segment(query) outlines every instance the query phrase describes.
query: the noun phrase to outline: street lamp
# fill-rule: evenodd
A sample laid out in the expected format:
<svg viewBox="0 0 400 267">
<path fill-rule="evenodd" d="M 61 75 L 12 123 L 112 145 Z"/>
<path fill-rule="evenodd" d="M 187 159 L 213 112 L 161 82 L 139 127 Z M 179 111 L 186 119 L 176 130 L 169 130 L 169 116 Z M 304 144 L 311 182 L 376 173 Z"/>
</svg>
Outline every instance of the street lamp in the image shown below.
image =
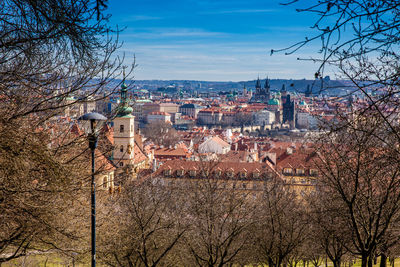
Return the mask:
<svg viewBox="0 0 400 267">
<path fill-rule="evenodd" d="M 95 149 L 97 146 L 98 133 L 103 123 L 107 118 L 99 113 L 93 112 L 91 113 L 87 113 L 82 116 L 77 120 L 84 121 L 83 127 L 88 138 L 89 143 L 89 147 L 91 150 L 92 170 L 91 177 L 91 266 L 94 267 L 96 266 L 96 236 L 95 232 L 96 222 L 96 212 L 95 207 L 96 209 L 95 196 L 95 180 L 94 176 L 95 170 Z"/>
</svg>

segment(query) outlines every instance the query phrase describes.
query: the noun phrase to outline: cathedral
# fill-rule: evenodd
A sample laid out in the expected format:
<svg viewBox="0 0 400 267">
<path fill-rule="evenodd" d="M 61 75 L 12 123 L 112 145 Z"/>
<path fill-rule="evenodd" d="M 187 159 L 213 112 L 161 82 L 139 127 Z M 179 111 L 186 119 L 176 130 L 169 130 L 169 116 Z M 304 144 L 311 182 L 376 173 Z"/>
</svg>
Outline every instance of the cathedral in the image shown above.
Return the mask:
<svg viewBox="0 0 400 267">
<path fill-rule="evenodd" d="M 259 78 L 258 77 L 256 84 L 255 92 L 253 96 L 250 101 L 250 103 L 268 103 L 271 97 L 270 89 L 270 85 L 269 80 L 267 77 L 265 81 L 264 87 L 261 86 L 261 82 Z"/>
</svg>

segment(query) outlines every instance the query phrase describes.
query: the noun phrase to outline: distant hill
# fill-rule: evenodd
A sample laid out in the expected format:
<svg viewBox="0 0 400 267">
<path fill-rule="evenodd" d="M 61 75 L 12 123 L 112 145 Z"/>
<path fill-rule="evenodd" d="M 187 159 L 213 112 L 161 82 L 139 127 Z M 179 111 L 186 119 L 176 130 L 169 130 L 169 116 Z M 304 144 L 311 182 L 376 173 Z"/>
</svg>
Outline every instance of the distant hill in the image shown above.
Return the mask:
<svg viewBox="0 0 400 267">
<path fill-rule="evenodd" d="M 137 80 L 133 81 L 126 81 L 142 89 L 155 90 L 159 88 L 171 86 L 171 85 L 183 88 L 185 90 L 189 90 L 201 92 L 214 91 L 242 91 L 244 86 L 249 90 L 255 90 L 256 80 L 233 82 L 198 81 L 194 80 Z M 271 91 L 281 91 L 283 84 L 288 92 L 293 92 L 304 93 L 309 85 L 314 95 L 320 94 L 329 95 L 342 95 L 354 89 L 353 87 L 349 86 L 350 82 L 343 80 L 330 80 L 328 76 L 323 79 L 313 80 L 300 79 L 302 80 L 282 79 L 270 79 Z M 265 79 L 260 81 L 264 87 Z M 121 80 L 115 80 L 115 82 L 119 82 Z"/>
</svg>

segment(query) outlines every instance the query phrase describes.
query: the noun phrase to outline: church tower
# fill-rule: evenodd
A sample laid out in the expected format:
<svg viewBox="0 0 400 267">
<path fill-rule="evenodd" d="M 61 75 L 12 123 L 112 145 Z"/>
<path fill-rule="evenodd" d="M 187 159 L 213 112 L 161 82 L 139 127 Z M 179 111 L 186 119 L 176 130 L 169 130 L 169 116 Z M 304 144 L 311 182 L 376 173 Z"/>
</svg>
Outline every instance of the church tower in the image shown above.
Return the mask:
<svg viewBox="0 0 400 267">
<path fill-rule="evenodd" d="M 247 89 L 244 83 L 243 88 L 243 94 L 242 92 L 243 97 L 247 97 Z"/>
<path fill-rule="evenodd" d="M 258 77 L 255 88 L 256 90 L 256 95 L 259 95 L 261 92 L 261 83 L 259 77 Z"/>
<path fill-rule="evenodd" d="M 264 88 L 266 101 L 270 100 L 270 84 L 268 76 L 265 81 L 265 83 Z"/>
<path fill-rule="evenodd" d="M 113 121 L 114 125 L 114 161 L 117 166 L 122 167 L 128 165 L 133 164 L 134 160 L 134 138 L 135 132 L 134 121 L 134 117 L 132 114 L 133 109 L 128 105 L 127 94 L 127 86 L 124 79 L 121 86 L 120 96 L 121 100 L 119 107 L 117 108 L 117 112 L 116 116 Z"/>
</svg>

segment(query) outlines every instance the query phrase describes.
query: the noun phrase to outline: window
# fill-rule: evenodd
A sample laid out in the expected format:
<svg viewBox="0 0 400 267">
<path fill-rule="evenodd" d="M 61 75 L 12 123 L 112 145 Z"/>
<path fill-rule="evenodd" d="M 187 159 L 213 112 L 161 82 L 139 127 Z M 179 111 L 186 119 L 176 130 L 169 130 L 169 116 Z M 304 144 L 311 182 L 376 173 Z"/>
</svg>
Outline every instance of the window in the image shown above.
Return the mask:
<svg viewBox="0 0 400 267">
<path fill-rule="evenodd" d="M 177 169 L 177 176 L 180 177 L 184 175 L 184 170 L 183 169 L 179 169 L 178 171 Z"/>
<path fill-rule="evenodd" d="M 233 178 L 234 174 L 234 172 L 233 171 L 229 171 L 228 170 L 227 175 L 229 178 Z"/>
<path fill-rule="evenodd" d="M 119 165 L 121 167 L 124 165 L 123 162 L 120 162 Z"/>
<path fill-rule="evenodd" d="M 299 175 L 304 175 L 304 169 L 296 169 L 296 174 Z"/>
<path fill-rule="evenodd" d="M 129 131 L 133 132 L 134 131 L 133 128 L 133 124 L 131 124 L 131 130 Z"/>
<path fill-rule="evenodd" d="M 240 177 L 244 179 L 245 178 L 247 177 L 247 172 L 243 171 L 240 173 Z"/>
<path fill-rule="evenodd" d="M 166 176 L 170 176 L 171 174 L 171 170 L 169 169 L 165 170 L 164 171 L 164 175 Z"/>
<path fill-rule="evenodd" d="M 292 174 L 292 168 L 284 168 L 283 170 L 283 174 L 284 174 L 288 175 L 289 173 L 289 175 Z"/>
<path fill-rule="evenodd" d="M 191 170 L 190 169 L 189 174 L 191 177 L 195 177 L 196 175 L 196 170 Z"/>
<path fill-rule="evenodd" d="M 120 152 L 123 152 L 124 150 L 124 148 L 122 144 L 120 147 Z"/>
<path fill-rule="evenodd" d="M 318 176 L 318 170 L 314 169 L 310 169 L 310 175 L 313 176 Z"/>
<path fill-rule="evenodd" d="M 245 183 L 243 183 L 242 186 L 243 189 L 246 189 L 247 188 L 247 184 Z"/>
<path fill-rule="evenodd" d="M 221 170 L 217 170 L 213 173 L 216 175 L 214 176 L 218 178 L 221 177 L 222 171 Z"/>
<path fill-rule="evenodd" d="M 108 184 L 107 177 L 106 175 L 103 179 L 103 188 L 107 188 L 107 182 Z"/>
<path fill-rule="evenodd" d="M 258 172 L 254 172 L 253 174 L 253 178 L 257 178 L 256 179 L 260 177 L 260 173 Z"/>
<path fill-rule="evenodd" d="M 120 125 L 120 133 L 123 133 L 124 131 L 124 125 Z"/>
</svg>

